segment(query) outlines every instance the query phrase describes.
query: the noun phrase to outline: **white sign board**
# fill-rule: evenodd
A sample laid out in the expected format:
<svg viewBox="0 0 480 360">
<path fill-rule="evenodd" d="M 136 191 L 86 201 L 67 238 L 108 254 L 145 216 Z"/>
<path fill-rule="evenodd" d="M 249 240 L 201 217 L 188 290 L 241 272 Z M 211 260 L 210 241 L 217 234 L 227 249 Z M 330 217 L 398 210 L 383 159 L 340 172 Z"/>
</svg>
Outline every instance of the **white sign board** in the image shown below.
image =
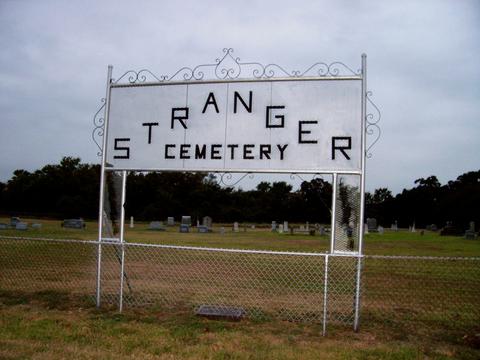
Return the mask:
<svg viewBox="0 0 480 360">
<path fill-rule="evenodd" d="M 263 81 L 166 83 L 134 85 L 112 85 L 110 99 L 106 155 L 107 168 L 127 170 L 149 170 L 271 172 L 312 172 L 361 171 L 361 136 L 362 132 L 361 109 L 361 80 L 354 79 L 328 80 L 306 80 L 273 80 Z"/>
</svg>

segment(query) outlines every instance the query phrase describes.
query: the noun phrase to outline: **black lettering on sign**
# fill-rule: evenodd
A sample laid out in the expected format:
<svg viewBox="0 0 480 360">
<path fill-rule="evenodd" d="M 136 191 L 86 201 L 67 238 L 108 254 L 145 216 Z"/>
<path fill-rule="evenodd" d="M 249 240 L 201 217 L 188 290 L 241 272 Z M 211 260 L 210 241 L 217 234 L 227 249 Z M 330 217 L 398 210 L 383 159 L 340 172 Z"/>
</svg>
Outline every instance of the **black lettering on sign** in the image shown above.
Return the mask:
<svg viewBox="0 0 480 360">
<path fill-rule="evenodd" d="M 165 159 L 175 159 L 175 157 L 174 155 L 170 155 L 169 153 L 169 149 L 171 148 L 175 148 L 177 146 L 174 144 L 166 144 L 165 147 Z"/>
<path fill-rule="evenodd" d="M 305 140 L 303 136 L 305 134 L 309 134 L 312 132 L 309 130 L 303 130 L 303 125 L 310 124 L 318 124 L 318 121 L 314 120 L 310 121 L 299 121 L 299 125 L 298 130 L 299 128 L 298 136 L 298 140 L 299 144 L 315 144 L 319 142 L 316 140 Z"/>
<path fill-rule="evenodd" d="M 171 123 L 171 129 L 174 129 L 174 120 L 178 120 L 183 127 L 184 129 L 188 129 L 184 121 L 188 119 L 189 115 L 189 109 L 188 107 L 184 107 L 182 108 L 172 108 Z M 177 112 L 184 112 L 184 114 L 178 115 L 177 116 Z"/>
<path fill-rule="evenodd" d="M 181 145 L 180 146 L 180 159 L 190 159 L 190 155 L 188 155 L 188 152 L 191 146 L 190 144 L 183 144 Z"/>
<path fill-rule="evenodd" d="M 252 154 L 252 148 L 256 145 L 252 144 L 245 144 L 243 147 L 243 159 L 254 159 L 254 156 L 250 154 Z"/>
<path fill-rule="evenodd" d="M 239 145 L 237 144 L 228 144 L 227 147 L 230 148 L 231 152 L 231 157 L 230 157 L 232 161 L 234 158 L 234 149 L 239 147 Z"/>
<path fill-rule="evenodd" d="M 274 116 L 274 119 L 280 120 L 280 124 L 275 124 L 271 123 L 271 110 L 276 109 L 283 109 L 286 107 L 284 106 L 267 106 L 266 109 L 266 128 L 282 128 L 284 127 L 285 117 L 283 114 Z"/>
<path fill-rule="evenodd" d="M 220 152 L 220 150 L 222 146 L 222 144 L 212 144 L 211 147 L 211 159 L 220 159 L 222 158 Z"/>
<path fill-rule="evenodd" d="M 277 148 L 279 149 L 280 153 L 280 160 L 283 160 L 284 158 L 284 152 L 288 145 L 289 144 L 286 144 L 282 146 L 277 144 Z"/>
<path fill-rule="evenodd" d="M 115 138 L 114 141 L 114 150 L 119 151 L 125 151 L 125 154 L 123 155 L 114 155 L 113 158 L 116 159 L 129 159 L 130 157 L 130 149 L 127 145 L 127 147 L 123 147 L 119 146 L 119 143 L 122 142 L 129 142 L 130 140 L 130 138 Z"/>
<path fill-rule="evenodd" d="M 148 126 L 148 144 L 151 144 L 152 132 L 152 126 L 157 126 L 160 124 L 157 122 L 153 122 L 155 123 L 142 123 L 142 126 Z"/>
<path fill-rule="evenodd" d="M 205 144 L 201 147 L 197 144 L 196 143 L 195 150 L 195 159 L 206 159 L 206 146 Z"/>
<path fill-rule="evenodd" d="M 219 111 L 215 97 L 213 92 L 210 92 L 208 96 L 207 100 L 202 111 L 202 113 L 205 113 L 207 109 L 208 105 L 214 105 L 216 112 L 219 113 Z"/>
<path fill-rule="evenodd" d="M 264 157 L 267 159 L 271 159 L 270 155 L 271 151 L 271 145 L 267 144 L 261 144 L 260 147 L 260 157 L 261 161 Z"/>
<path fill-rule="evenodd" d="M 350 160 L 350 158 L 348 154 L 347 154 L 345 150 L 351 150 L 351 137 L 332 137 L 332 160 L 335 160 L 335 154 L 336 150 L 338 150 L 344 155 L 347 160 Z M 340 141 L 345 142 L 346 140 L 346 145 L 341 146 L 337 146 L 337 141 Z"/>
<path fill-rule="evenodd" d="M 235 91 L 234 94 L 234 113 L 237 113 L 237 100 L 241 100 L 240 101 L 247 111 L 250 113 L 252 112 L 252 91 L 249 91 L 249 100 L 248 107 L 246 103 L 237 91 Z"/>
</svg>

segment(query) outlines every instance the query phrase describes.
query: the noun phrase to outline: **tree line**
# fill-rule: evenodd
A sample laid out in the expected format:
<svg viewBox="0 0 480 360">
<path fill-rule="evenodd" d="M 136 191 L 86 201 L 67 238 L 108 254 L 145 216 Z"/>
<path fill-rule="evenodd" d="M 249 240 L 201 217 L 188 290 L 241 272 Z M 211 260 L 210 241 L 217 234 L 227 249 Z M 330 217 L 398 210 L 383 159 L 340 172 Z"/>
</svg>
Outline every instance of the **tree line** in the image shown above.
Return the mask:
<svg viewBox="0 0 480 360">
<path fill-rule="evenodd" d="M 154 173 L 130 172 L 127 178 L 126 216 L 133 216 L 138 220 L 165 220 L 169 215 L 178 219 L 183 215 L 190 215 L 194 219 L 209 215 L 217 222 L 266 222 L 277 221 L 330 223 L 332 190 L 331 183 L 321 178 L 303 181 L 297 190 L 285 182 L 260 182 L 255 189 L 246 191 L 222 185 L 215 174 L 174 172 Z M 78 217 L 96 219 L 98 212 L 100 165 L 83 164 L 79 158 L 65 157 L 57 164 L 47 165 L 33 172 L 15 170 L 12 177 L 5 183 L 0 182 L 0 212 L 7 216 L 25 216 L 48 217 L 61 219 Z M 449 220 L 459 227 L 466 227 L 470 220 L 480 224 L 480 170 L 465 173 L 443 185 L 433 176 L 417 179 L 411 189 L 405 189 L 395 196 L 385 187 L 366 194 L 366 217 L 375 217 L 380 225 L 389 226 L 396 221 L 401 228 L 414 224 L 419 228 L 432 224 L 442 227 Z M 114 217 L 118 202 L 120 187 L 119 176 L 111 175 L 107 177 L 109 204 Z M 339 197 L 345 196 L 340 188 Z"/>
</svg>

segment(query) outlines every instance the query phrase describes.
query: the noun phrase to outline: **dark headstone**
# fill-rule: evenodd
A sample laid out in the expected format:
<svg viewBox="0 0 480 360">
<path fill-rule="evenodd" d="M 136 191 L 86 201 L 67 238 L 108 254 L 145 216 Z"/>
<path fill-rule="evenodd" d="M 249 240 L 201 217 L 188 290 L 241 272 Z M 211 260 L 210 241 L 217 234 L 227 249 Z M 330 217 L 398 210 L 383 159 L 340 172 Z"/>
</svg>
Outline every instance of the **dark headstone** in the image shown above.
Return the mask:
<svg viewBox="0 0 480 360">
<path fill-rule="evenodd" d="M 27 230 L 28 228 L 28 224 L 23 222 L 17 222 L 15 228 L 17 230 Z"/>
<path fill-rule="evenodd" d="M 65 228 L 82 229 L 83 229 L 87 226 L 86 225 L 83 219 L 64 219 L 61 226 Z"/>
<path fill-rule="evenodd" d="M 190 226 L 186 224 L 181 224 L 179 228 L 179 232 L 182 233 L 189 233 Z"/>
<path fill-rule="evenodd" d="M 449 221 L 449 222 L 446 223 L 445 227 L 440 230 L 440 236 L 462 236 L 464 232 L 460 230 L 460 229 L 453 225 L 453 223 Z"/>
<path fill-rule="evenodd" d="M 202 221 L 202 225 L 208 228 L 209 229 L 213 228 L 212 227 L 212 218 L 210 216 L 207 216 L 203 217 Z"/>
<path fill-rule="evenodd" d="M 377 232 L 378 230 L 377 220 L 374 218 L 367 218 L 367 227 L 369 232 Z"/>
<path fill-rule="evenodd" d="M 10 225 L 12 228 L 16 228 L 16 224 L 22 221 L 20 219 L 19 217 L 11 217 L 10 221 Z"/>
<path fill-rule="evenodd" d="M 196 315 L 215 318 L 227 318 L 236 320 L 240 320 L 246 313 L 243 308 L 225 306 L 205 305 L 201 305 L 195 312 Z"/>
<path fill-rule="evenodd" d="M 181 224 L 184 225 L 186 225 L 191 226 L 192 224 L 191 220 L 191 216 L 182 216 L 181 220 Z"/>
<path fill-rule="evenodd" d="M 211 232 L 211 229 L 206 226 L 202 225 L 201 225 L 197 227 L 197 231 L 200 233 L 206 233 Z"/>
<path fill-rule="evenodd" d="M 151 223 L 150 221 L 149 228 L 147 229 L 151 230 L 160 231 L 166 231 L 166 229 L 164 225 L 163 226 L 163 222 L 159 221 L 152 221 Z"/>
<path fill-rule="evenodd" d="M 465 231 L 465 238 L 468 239 L 475 239 L 477 238 L 477 234 L 475 231 L 475 224 L 473 221 L 469 223 L 469 229 Z"/>
<path fill-rule="evenodd" d="M 0 224 L 0 230 L 6 230 L 10 228 L 9 224 L 1 223 Z"/>
</svg>

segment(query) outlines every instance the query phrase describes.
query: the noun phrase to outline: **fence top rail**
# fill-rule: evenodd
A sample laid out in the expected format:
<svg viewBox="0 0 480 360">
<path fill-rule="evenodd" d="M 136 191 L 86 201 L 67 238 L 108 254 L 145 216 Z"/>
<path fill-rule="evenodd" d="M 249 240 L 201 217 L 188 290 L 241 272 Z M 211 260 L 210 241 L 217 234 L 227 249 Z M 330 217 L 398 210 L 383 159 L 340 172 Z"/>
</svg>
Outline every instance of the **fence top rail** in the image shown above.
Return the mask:
<svg viewBox="0 0 480 360">
<path fill-rule="evenodd" d="M 440 260 L 463 260 L 480 261 L 480 257 L 476 256 L 463 257 L 461 256 L 426 256 L 404 255 L 365 255 L 362 257 L 369 259 L 393 259 L 416 260 L 433 260 L 431 261 Z"/>
<path fill-rule="evenodd" d="M 10 236 L 0 235 L 0 239 L 15 240 L 41 241 L 57 242 L 70 243 L 78 243 L 91 244 L 93 245 L 98 244 L 98 240 L 86 240 L 72 239 L 56 238 L 34 237 L 30 237 Z"/>
<path fill-rule="evenodd" d="M 424 256 L 402 255 L 363 255 L 351 253 L 333 253 L 286 251 L 262 250 L 236 249 L 234 248 L 219 248 L 192 246 L 169 245 L 161 244 L 133 243 L 124 242 L 123 244 L 117 241 L 110 241 L 86 240 L 54 238 L 13 236 L 0 235 L 0 239 L 13 240 L 42 241 L 65 243 L 70 243 L 96 245 L 112 245 L 130 247 L 159 248 L 179 250 L 232 253 L 257 254 L 292 256 L 308 256 L 331 257 L 346 257 L 355 258 L 378 259 L 430 260 L 447 260 L 480 261 L 480 256 L 467 257 L 457 256 Z"/>
</svg>

